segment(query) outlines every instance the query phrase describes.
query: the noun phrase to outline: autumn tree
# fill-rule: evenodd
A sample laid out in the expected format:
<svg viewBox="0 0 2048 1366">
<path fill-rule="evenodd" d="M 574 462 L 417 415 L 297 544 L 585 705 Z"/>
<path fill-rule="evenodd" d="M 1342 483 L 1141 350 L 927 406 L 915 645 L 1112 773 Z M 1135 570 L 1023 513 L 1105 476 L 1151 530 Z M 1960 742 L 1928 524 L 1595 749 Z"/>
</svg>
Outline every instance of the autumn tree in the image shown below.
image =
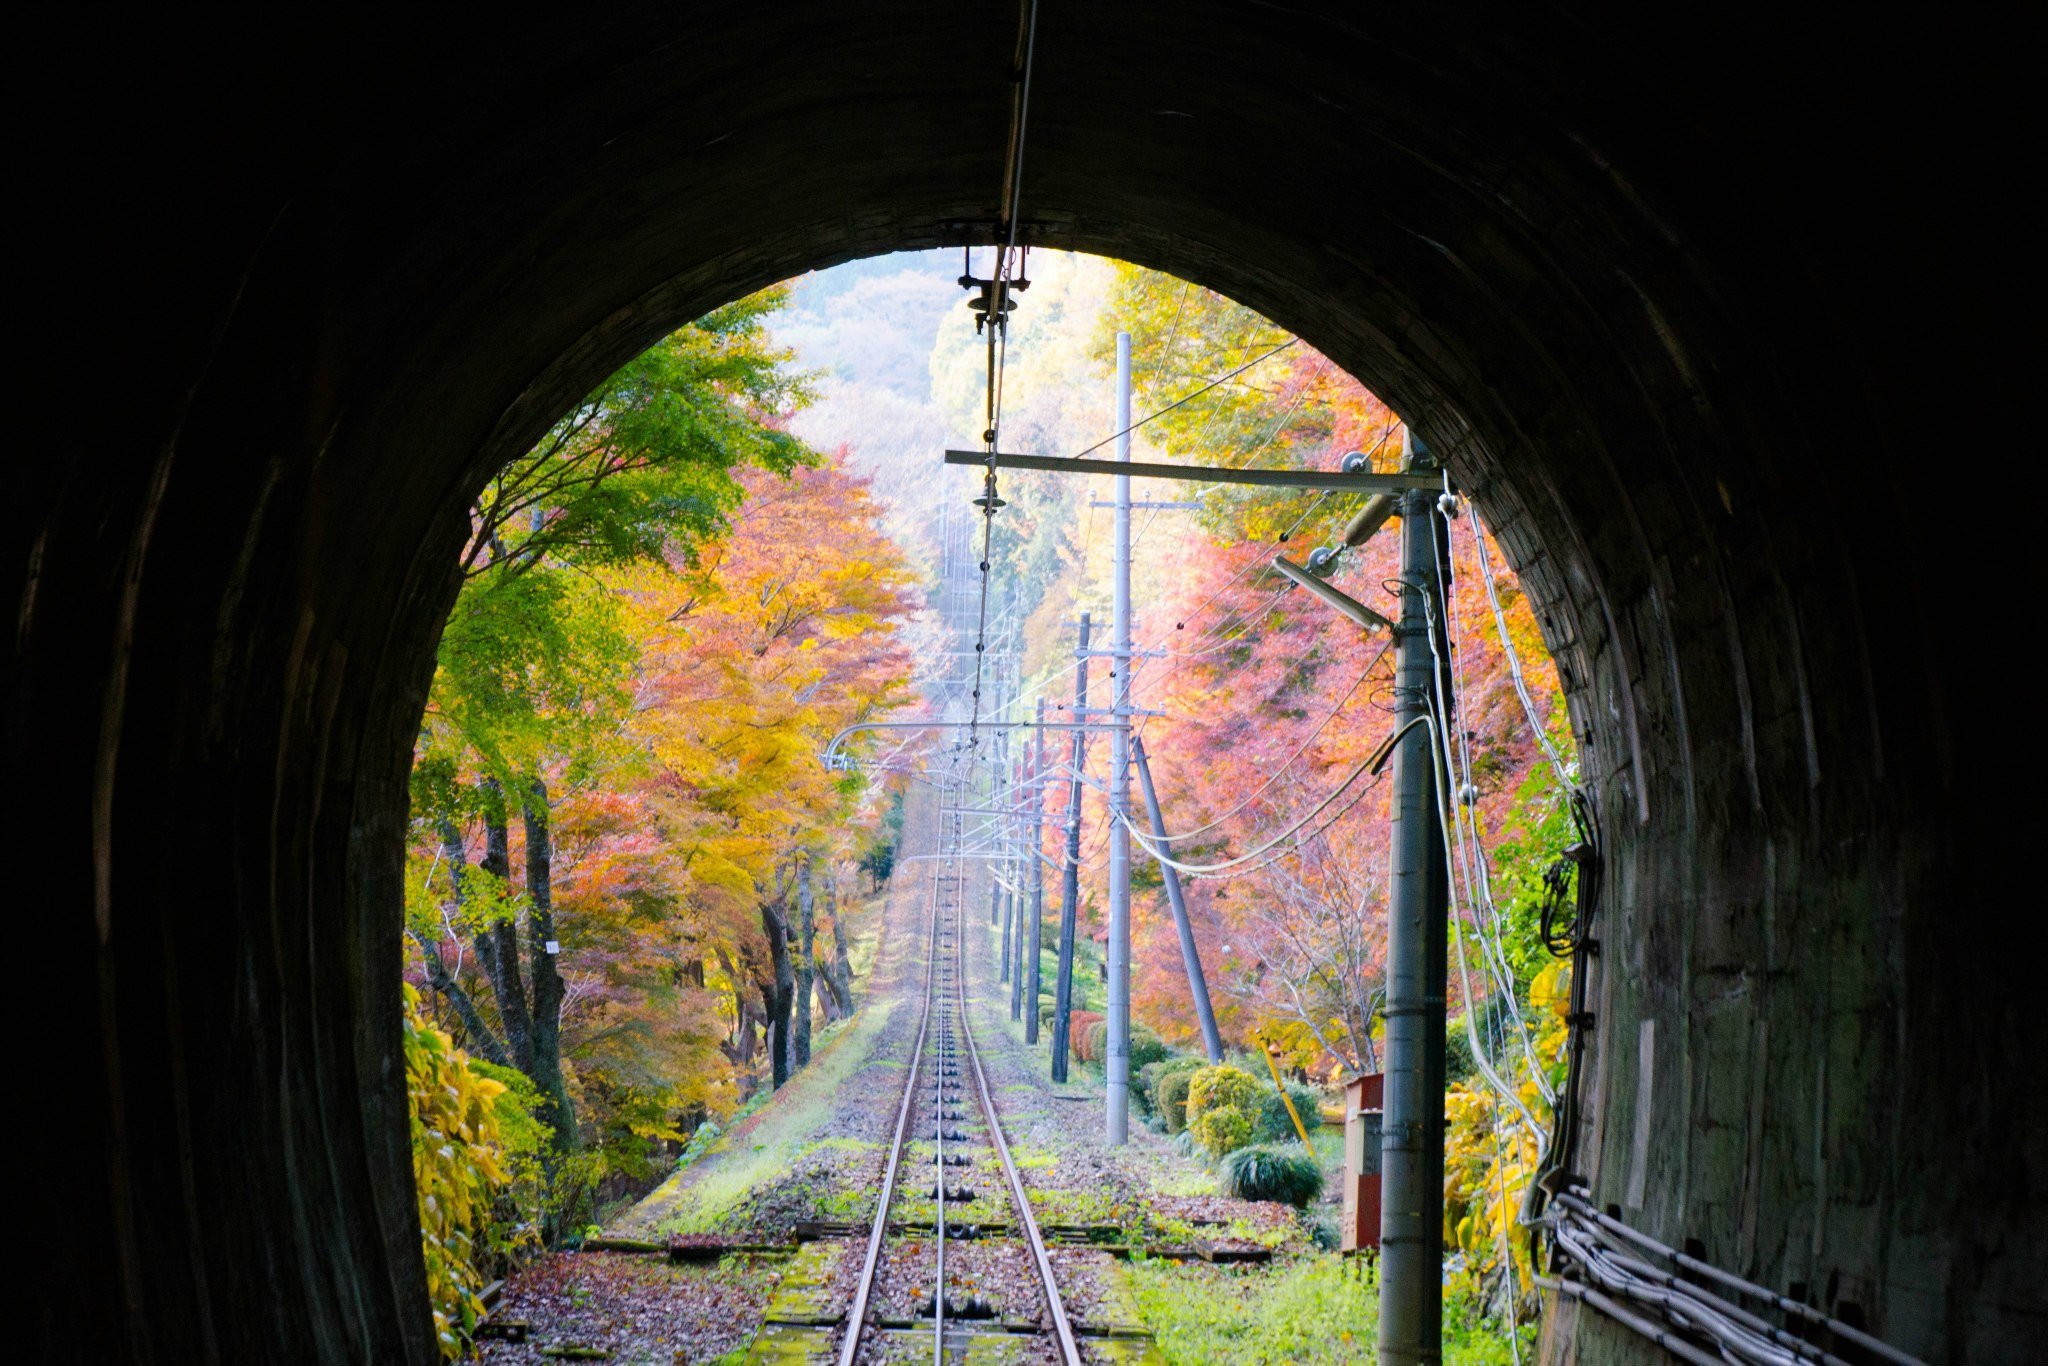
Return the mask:
<svg viewBox="0 0 2048 1366">
<path fill-rule="evenodd" d="M 525 1072 L 538 1089 L 559 1152 L 576 1148 L 579 1134 L 563 1060 L 563 930 L 556 924 L 553 809 L 559 785 L 581 785 L 627 754 L 621 742 L 638 642 L 604 575 L 644 562 L 693 564 L 703 542 L 722 533 L 744 493 L 736 472 L 746 466 L 787 473 L 809 456 L 777 421 L 806 391 L 767 339 L 763 319 L 784 297 L 771 290 L 708 315 L 635 358 L 559 420 L 535 448 L 500 472 L 479 494 L 458 568 L 463 584 L 444 635 L 414 771 L 414 812 L 435 851 L 445 898 L 429 893 L 432 867 L 420 876 L 411 927 L 429 985 L 449 1003 L 477 1053 Z M 447 956 L 450 945 L 467 945 L 490 996 L 482 1003 Z M 467 827 L 481 826 L 481 856 L 471 863 Z M 516 816 L 523 877 L 511 875 Z"/>
</svg>

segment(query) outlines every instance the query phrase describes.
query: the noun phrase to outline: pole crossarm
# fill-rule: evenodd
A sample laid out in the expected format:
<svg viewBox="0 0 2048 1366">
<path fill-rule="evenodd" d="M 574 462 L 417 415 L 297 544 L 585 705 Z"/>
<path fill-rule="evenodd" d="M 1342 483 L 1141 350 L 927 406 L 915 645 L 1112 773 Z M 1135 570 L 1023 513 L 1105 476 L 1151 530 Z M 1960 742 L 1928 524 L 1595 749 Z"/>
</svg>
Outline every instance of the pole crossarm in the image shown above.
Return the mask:
<svg viewBox="0 0 2048 1366">
<path fill-rule="evenodd" d="M 867 722 L 849 726 L 834 735 L 822 751 L 821 760 L 828 768 L 835 766 L 842 744 L 856 734 L 880 731 L 916 731 L 963 730 L 971 728 L 969 721 L 918 721 L 914 722 Z M 1000 721 L 985 720 L 979 723 L 981 728 L 993 730 L 1037 729 L 1062 730 L 1113 730 L 1115 723 L 1073 722 Z"/>
<path fill-rule="evenodd" d="M 1442 472 L 1428 471 L 1385 473 L 1233 468 L 1229 467 L 1045 456 L 1016 453 L 989 453 L 947 449 L 943 461 L 950 465 L 972 465 L 986 470 L 992 462 L 997 468 L 1234 484 L 1367 494 L 1442 489 Z"/>
</svg>

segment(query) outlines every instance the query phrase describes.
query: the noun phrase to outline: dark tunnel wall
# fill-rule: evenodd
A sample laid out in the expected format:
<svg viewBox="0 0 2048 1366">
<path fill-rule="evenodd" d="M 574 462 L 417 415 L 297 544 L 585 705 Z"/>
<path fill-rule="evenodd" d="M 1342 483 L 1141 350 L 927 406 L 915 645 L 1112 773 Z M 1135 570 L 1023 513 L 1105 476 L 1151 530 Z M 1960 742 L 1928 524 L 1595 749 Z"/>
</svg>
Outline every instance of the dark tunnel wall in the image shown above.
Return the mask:
<svg viewBox="0 0 2048 1366">
<path fill-rule="evenodd" d="M 1998 63 L 2025 50 L 2020 34 L 1766 10 L 1650 22 L 1558 6 L 1446 15 L 1437 7 L 1197 4 L 1046 7 L 1023 189 L 1027 241 L 1123 256 L 1216 286 L 1302 333 L 1417 423 L 1502 531 L 1563 668 L 1609 845 L 1590 1164 L 1599 1197 L 1666 1241 L 1699 1238 L 1714 1262 L 1838 1307 L 1934 1361 L 2018 1360 L 2043 1329 L 2043 1027 L 2014 938 L 2031 870 L 1979 827 L 2028 828 L 2029 721 L 2011 716 L 2013 613 L 2041 580 L 2025 537 L 2006 533 L 2024 331 L 2014 197 L 2028 109 Z M 811 267 L 986 230 L 1000 182 L 1013 8 L 884 4 L 642 8 L 489 29 L 480 18 L 91 20 L 28 45 L 53 85 L 22 109 L 33 367 L 6 556 L 15 620 L 5 711 L 29 1041 L 15 1073 L 38 1343 L 53 1360 L 431 1360 L 395 1054 L 405 773 L 470 489 L 612 365 L 707 306 Z M 1550 1350 L 1588 1363 L 1655 1359 L 1638 1342 L 1563 1310 Z"/>
</svg>

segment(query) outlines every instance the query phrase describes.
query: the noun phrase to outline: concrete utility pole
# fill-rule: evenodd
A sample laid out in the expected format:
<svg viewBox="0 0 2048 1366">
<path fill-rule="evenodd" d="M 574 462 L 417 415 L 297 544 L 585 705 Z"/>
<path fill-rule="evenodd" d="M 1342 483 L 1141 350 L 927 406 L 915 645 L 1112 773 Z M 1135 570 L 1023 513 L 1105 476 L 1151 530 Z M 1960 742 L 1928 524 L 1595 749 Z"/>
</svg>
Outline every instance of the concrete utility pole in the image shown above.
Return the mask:
<svg viewBox="0 0 2048 1366">
<path fill-rule="evenodd" d="M 1401 613 L 1397 631 L 1396 723 L 1401 737 L 1394 751 L 1385 1020 L 1385 1077 L 1382 1152 L 1381 1280 L 1378 1358 L 1383 1363 L 1439 1363 L 1441 1356 L 1446 974 L 1448 893 L 1444 840 L 1438 804 L 1439 764 L 1427 724 L 1438 685 L 1430 637 L 1430 613 L 1441 619 L 1441 585 L 1436 581 L 1437 517 L 1433 494 L 1417 488 L 1401 495 Z M 1408 468 L 1422 470 L 1430 457 L 1410 431 Z"/>
<path fill-rule="evenodd" d="M 1071 745 L 1069 799 L 1066 823 L 1065 860 L 1051 1045 L 1051 1079 L 1058 1083 L 1067 1081 L 1069 1054 L 1069 1032 L 1078 889 L 1082 776 L 1085 769 L 1085 729 L 1075 729 Z M 1087 704 L 1088 652 L 1091 628 L 1091 616 L 1084 612 L 1080 620 L 1074 709 L 1077 722 L 1085 719 Z"/>
<path fill-rule="evenodd" d="M 1213 1064 L 1223 1061 L 1223 1050 L 1196 942 L 1192 930 L 1178 873 L 1171 865 L 1161 860 L 1159 864 L 1168 901 L 1174 918 L 1187 977 L 1208 1060 Z M 1171 857 L 1164 820 L 1141 739 L 1134 735 L 1131 742 L 1132 754 L 1149 819 L 1160 853 Z"/>
<path fill-rule="evenodd" d="M 1020 936 L 1026 1009 L 1024 1025 L 1026 1045 L 1035 1045 L 1038 1037 L 1038 1020 L 1041 984 L 1041 945 L 1044 877 L 1043 830 L 1044 777 L 1046 772 L 1045 700 L 1041 695 L 1037 704 L 1038 729 L 1035 738 L 1032 772 L 1029 850 L 1030 882 L 1030 908 L 1028 929 Z"/>
<path fill-rule="evenodd" d="M 1128 825 L 1131 727 L 1131 678 L 1134 654 L 1131 632 L 1131 487 L 1127 473 L 1116 477 L 1114 590 L 1112 631 L 1114 661 L 1112 755 L 1109 791 L 1109 811 L 1106 1060 L 1106 1137 L 1113 1146 L 1126 1143 L 1128 1135 L 1130 994 L 1130 845 Z M 1131 392 L 1131 344 L 1128 332 L 1117 333 L 1116 459 L 1127 466 L 1130 460 Z"/>
</svg>

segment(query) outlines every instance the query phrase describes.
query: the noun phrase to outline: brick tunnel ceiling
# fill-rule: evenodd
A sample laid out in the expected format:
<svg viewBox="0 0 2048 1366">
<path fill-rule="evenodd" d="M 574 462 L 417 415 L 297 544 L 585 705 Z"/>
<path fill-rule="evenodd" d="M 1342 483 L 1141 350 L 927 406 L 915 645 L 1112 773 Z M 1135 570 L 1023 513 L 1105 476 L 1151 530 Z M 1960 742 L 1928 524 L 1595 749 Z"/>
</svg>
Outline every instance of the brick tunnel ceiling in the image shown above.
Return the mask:
<svg viewBox="0 0 2048 1366">
<path fill-rule="evenodd" d="M 2041 1168 L 2039 1099 L 1998 1079 L 2040 1046 L 1993 939 L 1948 932 L 1997 875 L 1958 812 L 1991 763 L 1964 731 L 1984 658 L 1902 643 L 1898 623 L 1974 617 L 1899 537 L 1930 503 L 1928 437 L 1943 424 L 2005 421 L 2006 332 L 1978 264 L 2008 226 L 1996 146 L 1940 136 L 1896 95 L 1901 71 L 1935 86 L 1964 39 L 1845 37 L 1787 12 L 1659 32 L 1538 6 L 1484 23 L 1419 7 L 1180 5 L 1050 6 L 1041 23 L 1024 184 L 1025 240 L 1126 258 L 1216 287 L 1303 335 L 1415 422 L 1501 529 L 1563 668 L 1611 849 L 1591 1171 L 1602 1198 L 1620 1201 L 1644 1161 L 1642 1225 L 1768 1282 L 1834 1286 L 1905 1347 L 1958 1360 L 2036 1320 L 2042 1197 L 1999 1202 Z M 134 1358 L 429 1359 L 394 1049 L 405 771 L 470 491 L 596 379 L 668 328 L 742 292 L 851 257 L 987 233 L 1002 175 L 1013 9 L 891 4 L 633 8 L 573 24 L 476 33 L 445 15 L 308 33 L 197 17 L 91 40 L 93 71 L 34 126 L 47 207 L 53 357 L 120 356 L 121 376 L 66 414 L 75 458 L 27 471 L 8 748 L 44 795 L 17 833 L 40 856 L 21 904 L 50 907 L 27 932 L 50 996 L 28 1093 L 79 1097 L 64 1128 L 39 1138 L 29 1223 L 52 1237 L 40 1331 Z M 2017 127 L 2018 89 L 1972 67 L 1969 118 Z M 1580 1360 L 1636 1360 L 1631 1344 L 1586 1325 Z M 2018 550 L 1977 540 L 1976 561 L 2019 574 Z M 1973 201 L 1968 244 L 1942 204 Z M 1662 1050 L 1639 1075 L 1642 1022 Z M 1940 1107 L 1954 1125 L 1898 1124 Z"/>
</svg>

